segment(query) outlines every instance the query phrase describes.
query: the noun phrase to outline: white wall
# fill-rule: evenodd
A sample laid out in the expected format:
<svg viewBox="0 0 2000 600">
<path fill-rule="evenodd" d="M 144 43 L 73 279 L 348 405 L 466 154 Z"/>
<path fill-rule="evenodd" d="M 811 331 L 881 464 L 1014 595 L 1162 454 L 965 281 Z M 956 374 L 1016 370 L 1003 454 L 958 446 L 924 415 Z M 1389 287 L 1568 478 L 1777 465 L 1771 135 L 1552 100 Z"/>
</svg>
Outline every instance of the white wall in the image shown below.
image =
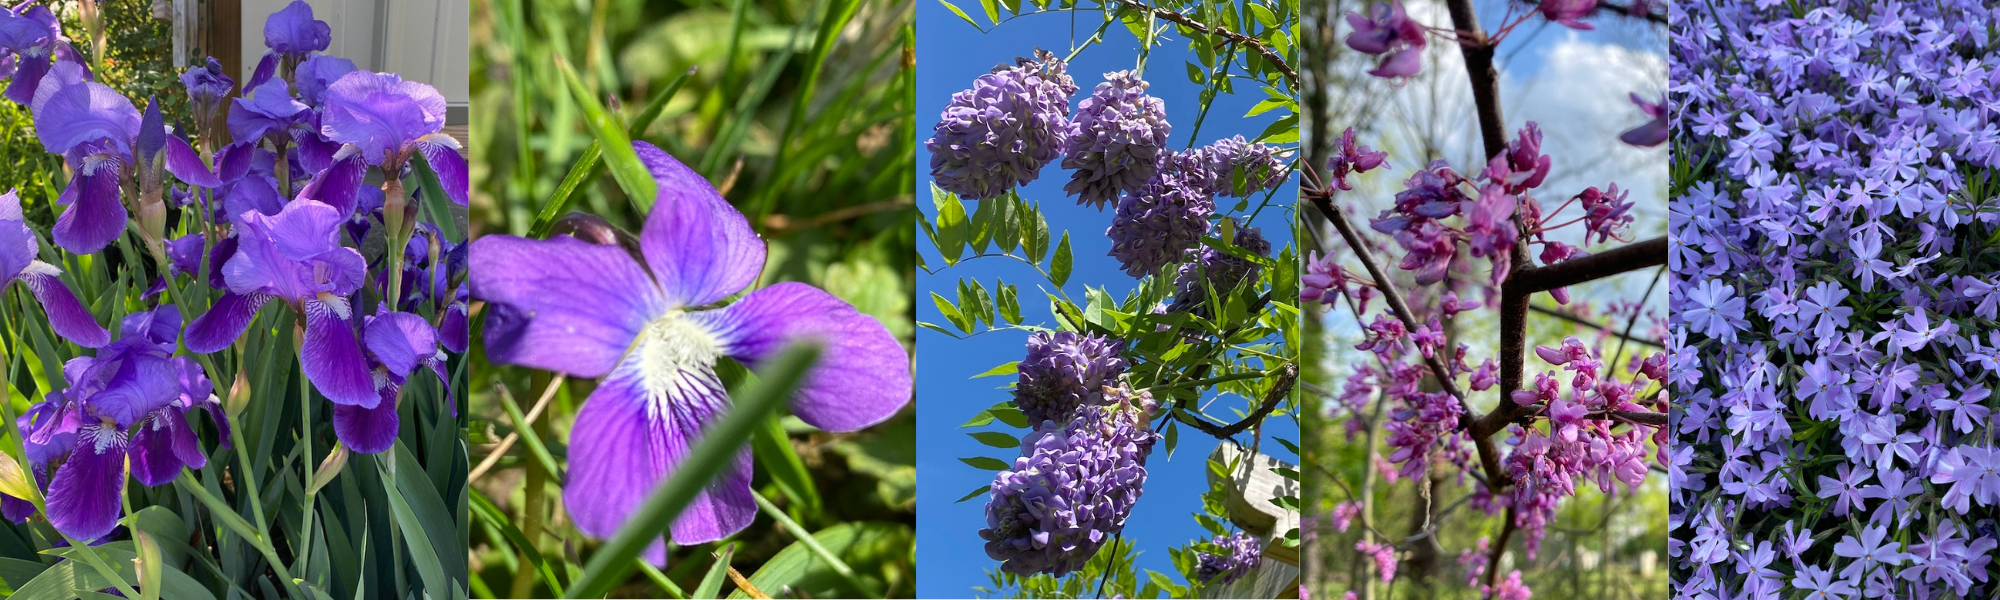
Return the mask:
<svg viewBox="0 0 2000 600">
<path fill-rule="evenodd" d="M 437 89 L 453 107 L 469 103 L 469 26 L 469 0 L 308 0 L 316 18 L 330 24 L 333 37 L 327 53 L 351 59 L 360 68 L 381 72 L 396 72 L 407 80 L 424 81 Z M 262 30 L 267 16 L 289 4 L 290 0 L 242 0 L 242 66 L 236 80 L 246 82 L 265 50 Z"/>
</svg>

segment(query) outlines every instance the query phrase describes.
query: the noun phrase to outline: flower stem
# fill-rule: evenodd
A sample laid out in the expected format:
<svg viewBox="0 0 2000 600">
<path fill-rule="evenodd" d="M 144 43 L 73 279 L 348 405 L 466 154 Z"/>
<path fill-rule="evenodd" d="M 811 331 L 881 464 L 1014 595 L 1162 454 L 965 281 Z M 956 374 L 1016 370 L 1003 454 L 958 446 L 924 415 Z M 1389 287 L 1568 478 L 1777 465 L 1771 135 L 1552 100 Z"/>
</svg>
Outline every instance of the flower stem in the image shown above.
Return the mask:
<svg viewBox="0 0 2000 600">
<path fill-rule="evenodd" d="M 298 329 L 295 342 L 300 369 L 299 386 L 300 436 L 303 452 L 301 459 L 304 487 L 301 526 L 299 534 L 299 546 L 296 553 L 297 564 L 303 571 L 309 564 L 313 526 L 315 497 L 317 488 L 314 484 L 315 460 L 312 445 L 312 411 L 310 382 L 305 376 L 305 361 L 302 350 L 304 334 L 302 329 Z"/>
</svg>

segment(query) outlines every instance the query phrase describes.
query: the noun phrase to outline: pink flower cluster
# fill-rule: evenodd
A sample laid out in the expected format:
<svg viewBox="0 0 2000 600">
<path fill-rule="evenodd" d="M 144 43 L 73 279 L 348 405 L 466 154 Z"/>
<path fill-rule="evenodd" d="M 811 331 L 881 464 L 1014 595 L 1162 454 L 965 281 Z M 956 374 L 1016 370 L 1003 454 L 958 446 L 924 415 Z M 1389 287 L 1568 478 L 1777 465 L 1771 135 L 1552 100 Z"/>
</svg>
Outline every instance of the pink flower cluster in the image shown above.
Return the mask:
<svg viewBox="0 0 2000 600">
<path fill-rule="evenodd" d="M 1577 477 L 1596 482 L 1601 491 L 1612 494 L 1618 481 L 1633 489 L 1642 484 L 1648 468 L 1647 458 L 1664 461 L 1665 456 L 1648 456 L 1646 439 L 1658 434 L 1658 427 L 1618 427 L 1623 422 L 1609 416 L 1614 412 L 1645 412 L 1654 410 L 1634 403 L 1635 393 L 1664 378 L 1665 362 L 1661 354 L 1634 363 L 1636 377 L 1629 383 L 1613 377 L 1600 377 L 1601 361 L 1575 337 L 1568 338 L 1559 349 L 1539 345 L 1534 352 L 1543 360 L 1573 373 L 1567 396 L 1555 371 L 1539 373 L 1532 389 L 1513 392 L 1515 403 L 1540 406 L 1548 424 L 1547 433 L 1533 427 L 1516 426 L 1508 443 L 1515 449 L 1503 462 L 1515 484 L 1509 499 L 1515 511 L 1515 526 L 1523 531 L 1529 558 L 1535 556 L 1547 522 L 1563 498 L 1574 495 Z"/>
<path fill-rule="evenodd" d="M 1541 133 L 1537 124 L 1530 121 L 1502 154 L 1495 155 L 1477 178 L 1464 177 L 1440 159 L 1414 174 L 1405 183 L 1405 190 L 1395 195 L 1395 205 L 1370 222 L 1373 229 L 1392 236 L 1407 253 L 1398 267 L 1415 272 L 1418 285 L 1431 285 L 1444 280 L 1462 242 L 1466 244 L 1471 257 L 1488 259 L 1492 266 L 1492 285 L 1503 283 L 1512 266 L 1511 253 L 1521 233 L 1515 226 L 1515 211 L 1525 206 L 1524 223 L 1540 223 L 1540 208 L 1526 192 L 1542 185 L 1550 169 L 1551 157 L 1540 153 Z M 1463 226 L 1451 226 L 1443 220 L 1462 215 Z"/>
<path fill-rule="evenodd" d="M 1391 582 L 1394 578 L 1398 563 L 1397 551 L 1394 546 L 1386 543 L 1378 544 L 1368 541 L 1356 542 L 1356 550 L 1373 560 L 1382 582 L 1386 583 Z"/>
<path fill-rule="evenodd" d="M 1393 450 L 1389 457 L 1389 461 L 1403 465 L 1397 475 L 1412 477 L 1421 476 L 1429 462 L 1431 448 L 1442 440 L 1448 446 L 1454 446 L 1459 440 L 1459 422 L 1462 412 L 1459 402 L 1449 394 L 1437 392 L 1412 394 L 1403 397 L 1407 406 L 1396 408 L 1391 414 L 1393 420 L 1384 426 L 1388 432 L 1387 443 Z"/>
</svg>

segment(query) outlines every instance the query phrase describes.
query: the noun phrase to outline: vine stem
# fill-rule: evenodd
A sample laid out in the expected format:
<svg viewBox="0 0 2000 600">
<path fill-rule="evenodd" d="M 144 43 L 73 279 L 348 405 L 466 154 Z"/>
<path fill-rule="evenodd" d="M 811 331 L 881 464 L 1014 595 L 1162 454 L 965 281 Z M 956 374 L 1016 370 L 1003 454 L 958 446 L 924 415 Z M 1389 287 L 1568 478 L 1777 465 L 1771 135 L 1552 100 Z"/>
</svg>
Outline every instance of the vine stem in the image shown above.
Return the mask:
<svg viewBox="0 0 2000 600">
<path fill-rule="evenodd" d="M 1157 8 L 1134 0 L 1108 0 L 1133 9 L 1146 11 L 1156 17 L 1185 27 L 1200 34 L 1219 36 L 1252 49 L 1269 62 L 1283 74 L 1291 88 L 1297 89 L 1299 76 L 1294 68 L 1283 58 L 1260 39 L 1218 27 L 1211 27 L 1177 11 Z"/>
</svg>

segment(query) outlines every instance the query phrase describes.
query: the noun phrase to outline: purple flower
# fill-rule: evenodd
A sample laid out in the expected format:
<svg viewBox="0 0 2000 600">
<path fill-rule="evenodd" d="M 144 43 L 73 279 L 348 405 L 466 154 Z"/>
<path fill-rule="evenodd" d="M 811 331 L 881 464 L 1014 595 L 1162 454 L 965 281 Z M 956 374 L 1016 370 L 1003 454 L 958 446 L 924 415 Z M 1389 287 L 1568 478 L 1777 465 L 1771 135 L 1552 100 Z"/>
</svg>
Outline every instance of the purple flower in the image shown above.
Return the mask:
<svg viewBox="0 0 2000 600">
<path fill-rule="evenodd" d="M 1023 438 L 1021 453 L 1010 470 L 999 471 L 992 484 L 986 511 L 986 527 L 978 532 L 989 557 L 1001 562 L 1001 571 L 1023 576 L 1043 573 L 1061 577 L 1080 568 L 1121 530 L 1142 492 L 1147 475 L 1145 462 L 1158 437 L 1147 426 L 1156 405 L 1149 394 L 1120 387 L 1110 390 L 1107 404 L 1085 408 L 1067 422 L 1048 421 Z"/>
<path fill-rule="evenodd" d="M 882 422 L 911 400 L 912 383 L 907 353 L 881 324 L 820 289 L 800 283 L 782 283 L 755 290 L 720 310 L 693 310 L 729 298 L 755 282 L 765 263 L 765 248 L 745 219 L 696 173 L 651 145 L 640 143 L 637 151 L 659 183 L 659 195 L 637 243 L 643 262 L 621 247 L 593 244 L 566 235 L 540 241 L 496 234 L 480 238 L 472 244 L 469 273 L 472 296 L 488 302 L 485 343 L 491 361 L 604 379 L 582 406 L 572 430 L 566 504 L 581 531 L 596 536 L 612 535 L 642 500 L 671 471 L 729 401 L 714 368 L 725 355 L 754 368 L 779 348 L 796 340 L 813 340 L 828 346 L 793 402 L 794 412 L 806 422 L 827 431 L 850 431 Z M 671 526 L 670 538 L 681 545 L 717 540 L 746 528 L 758 510 L 750 495 L 751 463 L 747 449 Z M 655 543 L 647 553 L 656 564 L 664 561 L 664 546 Z"/>
<path fill-rule="evenodd" d="M 1596 8 L 1598 0 L 1545 0 L 1536 7 L 1542 15 L 1549 20 L 1577 30 L 1591 30 L 1595 28 L 1588 23 L 1580 21 L 1581 17 L 1586 16 Z"/>
<path fill-rule="evenodd" d="M 1811 592 L 1804 597 L 1810 600 L 1846 599 L 1859 591 L 1850 583 L 1844 579 L 1832 579 L 1832 571 L 1808 565 L 1799 570 L 1792 582 L 1800 591 Z"/>
<path fill-rule="evenodd" d="M 1108 254 L 1119 261 L 1125 272 L 1134 277 L 1143 277 L 1182 257 L 1185 251 L 1196 246 L 1212 227 L 1207 218 L 1215 211 L 1213 198 L 1171 174 L 1161 173 L 1140 192 L 1127 194 L 1119 203 L 1113 221 L 1106 233 L 1113 243 Z"/>
<path fill-rule="evenodd" d="M 439 177 L 447 197 L 459 205 L 466 205 L 469 179 L 458 141 L 440 131 L 445 123 L 445 100 L 431 85 L 405 80 L 394 74 L 354 71 L 341 77 L 325 90 L 320 132 L 326 139 L 343 145 L 331 166 L 319 174 L 301 195 L 319 199 L 342 209 L 342 214 L 353 214 L 354 198 L 367 165 L 379 166 L 385 174 L 400 176 L 403 165 L 412 155 L 420 152 Z"/>
<path fill-rule="evenodd" d="M 311 5 L 303 0 L 294 0 L 284 8 L 268 16 L 263 31 L 265 45 L 272 51 L 295 61 L 310 53 L 326 51 L 331 41 L 331 28 L 326 22 L 315 19 Z"/>
<path fill-rule="evenodd" d="M 325 204 L 310 200 L 295 200 L 274 216 L 249 211 L 237 218 L 237 247 L 222 269 L 228 291 L 189 326 L 185 342 L 191 352 L 206 354 L 224 349 L 244 333 L 260 307 L 272 299 L 282 301 L 300 315 L 305 327 L 301 358 L 302 369 L 315 388 L 336 404 L 375 408 L 381 401 L 354 331 L 349 296 L 361 287 L 367 266 L 359 251 L 339 245 L 340 213 Z"/>
<path fill-rule="evenodd" d="M 289 130 L 307 121 L 311 108 L 292 97 L 289 84 L 282 80 L 270 79 L 247 91 L 244 97 L 231 103 L 227 124 L 233 139 L 253 141 L 275 135 L 280 139 L 290 139 Z"/>
<path fill-rule="evenodd" d="M 1122 192 L 1137 192 L 1154 177 L 1162 160 L 1171 126 L 1166 117 L 1164 102 L 1145 93 L 1148 84 L 1130 70 L 1105 74 L 1106 81 L 1097 85 L 1091 96 L 1080 101 L 1064 142 L 1062 168 L 1075 170 L 1064 191 L 1079 196 L 1079 204 L 1088 204 L 1101 209 L 1105 203 L 1116 200 Z"/>
<path fill-rule="evenodd" d="M 1240 135 L 1224 138 L 1191 153 L 1192 165 L 1183 171 L 1187 181 L 1197 184 L 1205 192 L 1224 197 L 1246 197 L 1255 193 L 1277 189 L 1286 181 L 1289 171 L 1286 162 L 1293 151 L 1261 143 L 1250 143 Z"/>
<path fill-rule="evenodd" d="M 58 19 L 48 8 L 38 3 L 13 12 L 0 7 L 0 66 L 12 61 L 11 80 L 5 92 L 6 97 L 18 104 L 27 105 L 31 103 L 42 79 L 51 68 L 52 60 L 59 52 L 73 53 L 62 35 Z"/>
<path fill-rule="evenodd" d="M 225 426 L 202 369 L 189 358 L 169 356 L 180 325 L 177 309 L 166 305 L 156 310 L 134 314 L 125 319 L 120 340 L 99 350 L 96 356 L 72 358 L 62 369 L 67 385 L 24 413 L 20 420 L 28 459 L 39 474 L 60 462 L 47 482 L 47 514 L 52 525 L 69 537 L 84 541 L 98 540 L 117 526 L 129 458 L 134 475 L 149 486 L 170 482 L 185 466 L 201 466 L 207 461 L 183 415 L 196 406 L 207 410 L 218 426 Z"/>
<path fill-rule="evenodd" d="M 1261 544 L 1257 538 L 1241 532 L 1230 535 L 1216 535 L 1211 543 L 1222 548 L 1227 554 L 1213 554 L 1197 551 L 1195 579 L 1210 586 L 1225 586 L 1238 580 L 1257 568 L 1261 562 Z"/>
<path fill-rule="evenodd" d="M 967 199 L 989 200 L 1036 179 L 1040 170 L 1064 151 L 1065 135 L 1071 132 L 1068 102 L 1077 88 L 1066 72 L 1066 64 L 1049 52 L 1037 50 L 1035 59 L 1018 58 L 1016 67 L 996 67 L 993 72 L 975 79 L 972 88 L 954 94 L 934 128 L 934 134 L 926 143 L 932 175 L 938 187 Z"/>
<path fill-rule="evenodd" d="M 300 100 L 309 106 L 318 107 L 324 103 L 324 97 L 329 87 L 344 76 L 358 69 L 350 59 L 329 55 L 317 54 L 301 62 L 294 77 Z"/>
<path fill-rule="evenodd" d="M 1346 18 L 1353 31 L 1346 39 L 1346 44 L 1356 51 L 1383 57 L 1377 67 L 1368 73 L 1377 77 L 1393 79 L 1412 76 L 1422 68 L 1422 52 L 1426 44 L 1424 27 L 1406 14 L 1401 3 L 1392 1 L 1372 4 L 1368 18 L 1356 13 L 1349 13 Z"/>
<path fill-rule="evenodd" d="M 39 247 L 33 233 L 26 225 L 17 193 L 10 191 L 0 195 L 0 287 L 18 281 L 27 287 L 41 305 L 51 327 L 57 335 L 81 346 L 94 348 L 102 346 L 109 341 L 109 334 L 77 299 L 59 277 L 61 271 L 53 265 L 36 259 Z"/>
<path fill-rule="evenodd" d="M 1942 504 L 1961 514 L 1969 514 L 1969 499 L 1987 506 L 2000 505 L 2000 451 L 1974 446 L 1958 446 L 1945 451 L 1930 480 L 1937 484 L 1954 484 L 1941 500 Z"/>
<path fill-rule="evenodd" d="M 1046 421 L 1068 422 L 1080 407 L 1103 404 L 1105 385 L 1115 385 L 1127 365 L 1120 356 L 1121 344 L 1113 338 L 1067 332 L 1039 332 L 1029 337 L 1026 356 L 1018 366 L 1018 382 L 1014 391 L 1014 403 L 1026 417 L 1030 426 L 1037 426 Z"/>
<path fill-rule="evenodd" d="M 1861 507 L 1864 503 L 1861 493 L 1862 484 L 1873 476 L 1874 471 L 1867 468 L 1852 468 L 1846 464 L 1842 464 L 1838 467 L 1839 479 L 1819 475 L 1818 481 L 1820 488 L 1818 496 L 1822 498 L 1834 498 L 1835 502 L 1832 514 L 1843 517 L 1849 512 L 1850 506 Z"/>
<path fill-rule="evenodd" d="M 1620 139 L 1628 144 L 1643 147 L 1653 147 L 1665 142 L 1670 136 L 1664 93 L 1659 103 L 1649 102 L 1634 93 L 1629 95 L 1631 100 L 1643 113 L 1652 118 L 1648 123 L 1622 133 Z M 1595 0 L 1567 0 L 1587 2 L 1595 5 Z M 1546 2 L 1542 7 L 1547 8 Z"/>
<path fill-rule="evenodd" d="M 1356 135 L 1352 127 L 1348 127 L 1342 134 L 1339 153 L 1329 159 L 1328 168 L 1331 173 L 1331 185 L 1336 189 L 1345 191 L 1353 189 L 1347 178 L 1385 165 L 1386 152 L 1374 150 L 1368 146 L 1356 143 Z"/>
<path fill-rule="evenodd" d="M 1199 249 L 1188 249 L 1189 259 L 1181 264 L 1174 281 L 1175 293 L 1171 310 L 1195 310 L 1201 313 L 1207 300 L 1207 292 L 1211 289 L 1218 293 L 1226 294 L 1249 282 L 1253 287 L 1261 272 L 1261 263 L 1237 257 L 1214 248 L 1204 246 Z M 1257 228 L 1238 226 L 1231 245 L 1256 257 L 1268 257 L 1272 247 Z"/>
<path fill-rule="evenodd" d="M 1719 279 L 1708 279 L 1688 293 L 1688 300 L 1692 306 L 1681 316 L 1692 330 L 1725 341 L 1735 341 L 1736 333 L 1748 324 L 1744 317 L 1745 300 L 1735 296 L 1735 289 Z"/>
<path fill-rule="evenodd" d="M 235 83 L 224 71 L 219 61 L 211 56 L 204 65 L 189 66 L 181 75 L 180 79 L 188 95 L 197 119 L 204 121 L 212 117 L 221 106 L 221 102 L 233 92 Z"/>
<path fill-rule="evenodd" d="M 401 389 L 411 374 L 419 368 L 427 368 L 437 376 L 450 402 L 449 376 L 444 373 L 444 356 L 440 353 L 436 330 L 420 315 L 403 312 L 387 312 L 369 318 L 364 327 L 363 341 L 369 355 L 369 367 L 380 402 L 373 407 L 344 404 L 335 405 L 335 430 L 339 439 L 355 452 L 366 454 L 378 453 L 393 447 L 399 428 L 397 405 Z"/>
<path fill-rule="evenodd" d="M 1895 346 L 1910 351 L 1921 350 L 1940 337 L 1949 338 L 1955 334 L 1957 326 L 1949 320 L 1942 321 L 1935 327 L 1929 322 L 1928 311 L 1919 305 L 1914 312 L 1905 315 L 1901 321 L 1902 328 L 1892 327 L 1877 335 L 1877 339 L 1885 337 Z"/>
</svg>

